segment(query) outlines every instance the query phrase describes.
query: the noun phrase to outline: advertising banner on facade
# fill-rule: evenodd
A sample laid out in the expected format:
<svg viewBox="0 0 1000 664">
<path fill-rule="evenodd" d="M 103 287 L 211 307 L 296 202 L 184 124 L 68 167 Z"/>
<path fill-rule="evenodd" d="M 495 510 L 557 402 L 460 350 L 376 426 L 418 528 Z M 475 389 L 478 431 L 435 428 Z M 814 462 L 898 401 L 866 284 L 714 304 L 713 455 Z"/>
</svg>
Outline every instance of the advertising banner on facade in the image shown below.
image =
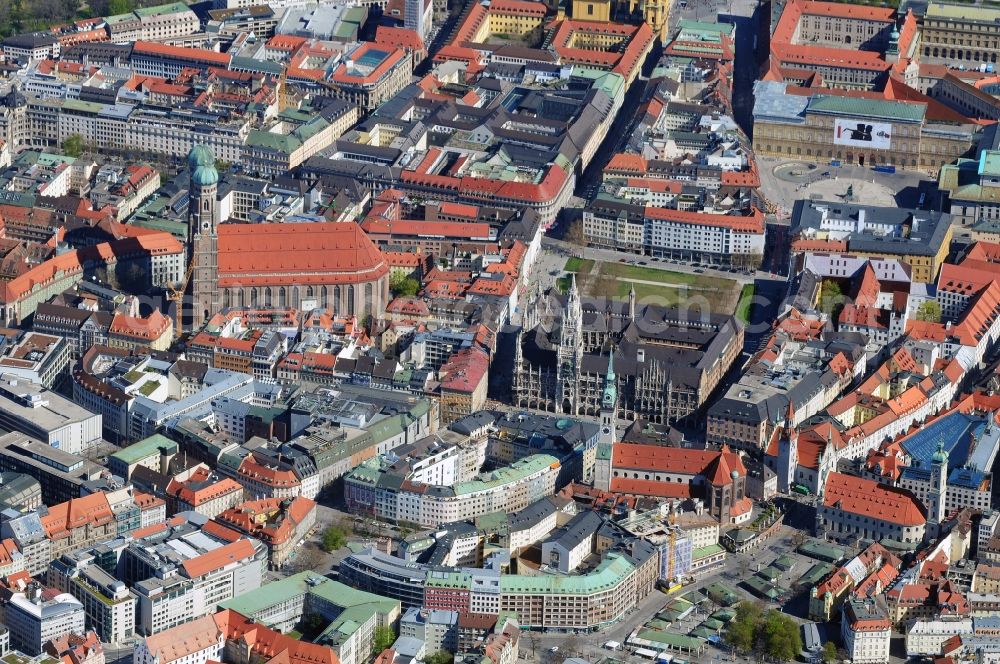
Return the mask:
<svg viewBox="0 0 1000 664">
<path fill-rule="evenodd" d="M 834 144 L 859 148 L 890 149 L 892 125 L 884 123 L 869 122 L 837 118 L 834 125 L 835 134 L 834 139 Z"/>
</svg>

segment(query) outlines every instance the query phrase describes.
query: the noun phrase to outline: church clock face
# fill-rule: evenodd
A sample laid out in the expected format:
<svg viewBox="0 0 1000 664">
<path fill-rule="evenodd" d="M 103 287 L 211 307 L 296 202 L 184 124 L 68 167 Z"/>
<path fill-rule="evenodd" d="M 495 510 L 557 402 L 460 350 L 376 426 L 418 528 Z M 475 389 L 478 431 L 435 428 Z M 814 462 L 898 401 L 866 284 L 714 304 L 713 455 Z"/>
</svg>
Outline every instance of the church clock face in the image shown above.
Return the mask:
<svg viewBox="0 0 1000 664">
<path fill-rule="evenodd" d="M 611 431 L 610 427 L 606 426 L 602 428 L 602 433 L 606 434 L 610 434 L 612 432 Z"/>
</svg>

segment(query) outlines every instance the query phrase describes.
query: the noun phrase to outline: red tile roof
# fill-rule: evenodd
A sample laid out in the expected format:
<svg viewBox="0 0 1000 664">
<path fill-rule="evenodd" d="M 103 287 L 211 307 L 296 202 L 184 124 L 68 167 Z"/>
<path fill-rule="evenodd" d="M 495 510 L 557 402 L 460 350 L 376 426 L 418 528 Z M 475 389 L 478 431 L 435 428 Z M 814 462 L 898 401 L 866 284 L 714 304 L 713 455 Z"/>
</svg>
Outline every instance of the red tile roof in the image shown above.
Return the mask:
<svg viewBox="0 0 1000 664">
<path fill-rule="evenodd" d="M 268 49 L 289 51 L 293 51 L 306 43 L 307 39 L 298 36 L 277 34 L 268 39 L 266 46 Z"/>
<path fill-rule="evenodd" d="M 620 171 L 645 174 L 648 169 L 648 164 L 645 158 L 640 155 L 632 153 L 618 153 L 612 156 L 605 168 L 605 172 L 615 173 Z"/>
<path fill-rule="evenodd" d="M 612 477 L 610 485 L 610 491 L 637 495 L 656 496 L 666 498 L 680 498 L 685 499 L 693 497 L 691 483 L 670 483 L 651 480 L 637 479 L 618 477 Z"/>
<path fill-rule="evenodd" d="M 181 482 L 171 479 L 166 488 L 166 495 L 180 499 L 185 503 L 196 507 L 209 501 L 234 492 L 242 492 L 244 487 L 231 478 L 223 478 L 208 484 L 203 484 L 210 479 L 211 473 L 207 468 L 202 467 L 195 470 L 186 481 Z"/>
<path fill-rule="evenodd" d="M 268 467 L 257 462 L 252 455 L 245 458 L 239 469 L 238 473 L 241 477 L 274 487 L 289 487 L 298 486 L 300 483 L 294 471 Z M 320 357 L 331 357 L 331 362 L 336 359 L 335 355 L 314 354 Z"/>
<path fill-rule="evenodd" d="M 133 55 L 144 55 L 185 61 L 228 68 L 231 60 L 230 55 L 206 49 L 192 48 L 168 45 L 157 42 L 137 41 L 133 45 Z"/>
<path fill-rule="evenodd" d="M 644 210 L 644 216 L 648 219 L 664 220 L 677 223 L 688 224 L 695 226 L 703 226 L 727 228 L 737 232 L 759 234 L 763 234 L 765 226 L 764 213 L 754 207 L 750 216 L 712 214 L 648 206 Z"/>
<path fill-rule="evenodd" d="M 252 654 L 251 659 L 263 661 L 269 664 L 340 664 L 339 658 L 332 648 L 294 639 L 253 621 L 231 610 L 224 610 L 214 615 L 213 619 L 227 641 L 245 644 Z"/>
<path fill-rule="evenodd" d="M 219 514 L 214 520 L 262 541 L 271 546 L 281 545 L 294 536 L 299 525 L 305 522 L 310 514 L 315 512 L 316 502 L 307 498 L 299 496 L 286 503 L 285 499 L 273 498 L 243 502 Z"/>
<path fill-rule="evenodd" d="M 370 235 L 385 235 L 391 237 L 452 238 L 468 240 L 488 240 L 490 236 L 490 225 L 486 223 L 469 223 L 445 221 L 407 220 L 392 221 L 369 216 L 361 223 L 361 228 Z"/>
<path fill-rule="evenodd" d="M 48 514 L 40 518 L 41 523 L 49 539 L 59 539 L 65 537 L 69 537 L 72 530 L 90 525 L 99 526 L 114 520 L 114 515 L 104 493 L 95 493 L 50 507 Z"/>
<path fill-rule="evenodd" d="M 926 522 L 926 516 L 920 503 L 912 493 L 906 490 L 881 484 L 875 481 L 834 472 L 828 475 L 823 501 L 825 507 L 842 511 L 906 527 L 922 525 Z"/>
<path fill-rule="evenodd" d="M 349 55 L 347 59 L 337 66 L 330 78 L 334 82 L 342 84 L 369 84 L 378 81 L 391 69 L 407 57 L 403 49 L 389 47 L 371 42 L 363 42 L 363 44 Z M 348 61 L 353 62 L 373 51 L 385 53 L 385 55 L 377 65 L 366 73 L 348 66 Z"/>
<path fill-rule="evenodd" d="M 250 540 L 243 538 L 235 541 L 191 559 L 186 560 L 182 565 L 187 577 L 194 578 L 218 570 L 228 565 L 246 560 L 254 555 L 255 550 Z"/>
<path fill-rule="evenodd" d="M 213 616 L 204 616 L 145 638 L 145 646 L 148 652 L 161 664 L 170 664 L 176 661 L 185 659 L 199 652 L 219 644 L 223 641 L 223 636 Z"/>
<path fill-rule="evenodd" d="M 511 201 L 546 203 L 554 200 L 567 182 L 568 174 L 560 165 L 550 164 L 539 183 L 498 180 L 468 176 L 455 177 L 444 175 L 433 175 L 404 169 L 400 177 L 405 182 L 460 193 L 465 196 L 489 202 L 499 198 Z"/>
<path fill-rule="evenodd" d="M 119 313 L 115 314 L 109 329 L 110 334 L 146 341 L 154 341 L 173 328 L 171 318 L 164 315 L 158 310 L 154 310 L 147 318 L 129 316 Z"/>
<path fill-rule="evenodd" d="M 441 378 L 441 387 L 443 391 L 471 394 L 479 387 L 486 376 L 489 366 L 489 355 L 484 351 L 475 347 L 457 350 L 439 370 Z"/>
<path fill-rule="evenodd" d="M 0 302 L 13 303 L 32 291 L 32 289 L 51 282 L 62 275 L 82 272 L 84 263 L 112 262 L 125 257 L 146 253 L 152 255 L 179 254 L 184 251 L 183 245 L 167 232 L 155 232 L 150 234 L 143 234 L 83 248 L 54 256 L 15 278 L 0 284 Z"/>
<path fill-rule="evenodd" d="M 1000 243 L 993 243 L 980 241 L 973 246 L 966 255 L 963 262 L 970 260 L 983 261 L 989 263 L 1000 263 Z"/>
<path fill-rule="evenodd" d="M 303 222 L 251 224 L 227 223 L 218 227 L 218 266 L 220 286 L 328 284 L 353 284 L 373 281 L 388 273 L 389 268 L 379 250 L 357 224 L 349 222 Z"/>
<path fill-rule="evenodd" d="M 469 219 L 477 219 L 479 209 L 477 206 L 445 201 L 439 204 L 438 209 L 440 214 L 452 217 L 463 217 Z"/>
<path fill-rule="evenodd" d="M 876 71 L 888 70 L 891 66 L 879 53 L 794 43 L 802 15 L 813 15 L 861 19 L 876 22 L 893 22 L 894 9 L 806 0 L 792 0 L 785 5 L 771 38 L 771 58 L 780 66 L 793 63 L 800 65 L 835 66 Z"/>
<path fill-rule="evenodd" d="M 733 453 L 726 449 L 722 451 L 700 450 L 622 442 L 615 445 L 613 451 L 612 464 L 615 469 L 623 469 L 656 472 L 666 472 L 691 475 L 708 475 L 719 472 L 720 467 L 725 476 L 724 481 L 729 481 L 729 473 L 735 470 L 742 475 L 746 475 L 746 470 L 738 454 Z"/>
<path fill-rule="evenodd" d="M 380 45 L 406 49 L 416 52 L 420 52 L 424 51 L 424 43 L 416 31 L 403 28 L 387 26 L 378 26 L 375 38 L 375 43 Z"/>
</svg>

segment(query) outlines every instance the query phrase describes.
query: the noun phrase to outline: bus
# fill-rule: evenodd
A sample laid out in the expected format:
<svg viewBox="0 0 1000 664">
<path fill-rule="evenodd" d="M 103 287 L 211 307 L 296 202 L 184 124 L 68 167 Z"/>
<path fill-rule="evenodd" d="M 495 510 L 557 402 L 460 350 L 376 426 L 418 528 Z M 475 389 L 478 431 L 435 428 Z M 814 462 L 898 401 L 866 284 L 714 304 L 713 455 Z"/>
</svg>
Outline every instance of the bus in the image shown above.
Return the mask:
<svg viewBox="0 0 1000 664">
<path fill-rule="evenodd" d="M 802 495 L 807 496 L 811 494 L 811 492 L 809 488 L 801 484 L 796 484 L 792 486 L 792 491 L 798 493 Z"/>
</svg>

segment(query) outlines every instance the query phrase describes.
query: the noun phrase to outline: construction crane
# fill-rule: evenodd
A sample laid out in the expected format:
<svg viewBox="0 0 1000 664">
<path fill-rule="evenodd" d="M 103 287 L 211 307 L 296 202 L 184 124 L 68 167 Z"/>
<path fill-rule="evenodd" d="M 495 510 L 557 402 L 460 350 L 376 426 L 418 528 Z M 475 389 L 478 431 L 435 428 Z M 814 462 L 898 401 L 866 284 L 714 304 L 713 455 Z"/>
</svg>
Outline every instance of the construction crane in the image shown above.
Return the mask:
<svg viewBox="0 0 1000 664">
<path fill-rule="evenodd" d="M 185 274 L 181 282 L 176 286 L 170 286 L 167 298 L 175 304 L 175 316 L 174 335 L 175 339 L 181 335 L 182 329 L 182 312 L 184 296 L 189 282 L 191 278 L 195 264 L 193 258 L 189 263 Z"/>
<path fill-rule="evenodd" d="M 677 532 L 676 521 L 676 513 L 672 511 L 668 520 L 669 526 L 668 565 L 666 579 L 668 589 L 672 588 L 674 584 L 674 576 Z"/>
</svg>

